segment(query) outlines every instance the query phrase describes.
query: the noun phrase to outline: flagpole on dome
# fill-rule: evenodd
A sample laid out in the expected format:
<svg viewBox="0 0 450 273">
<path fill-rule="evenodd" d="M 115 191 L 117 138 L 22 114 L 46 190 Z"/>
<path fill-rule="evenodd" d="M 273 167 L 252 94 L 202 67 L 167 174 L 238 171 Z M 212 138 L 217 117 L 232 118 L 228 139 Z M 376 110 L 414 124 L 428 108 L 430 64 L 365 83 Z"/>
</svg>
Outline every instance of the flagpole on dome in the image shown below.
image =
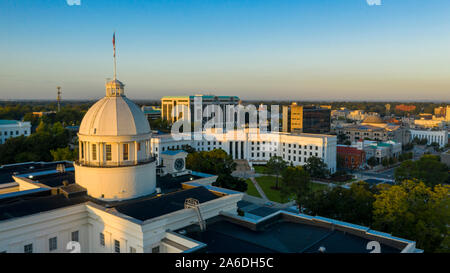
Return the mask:
<svg viewBox="0 0 450 273">
<path fill-rule="evenodd" d="M 112 39 L 113 46 L 114 56 L 113 54 L 114 58 L 114 80 L 116 80 L 116 54 L 115 39 L 115 32 L 114 30 L 113 37 L 113 41 Z"/>
</svg>

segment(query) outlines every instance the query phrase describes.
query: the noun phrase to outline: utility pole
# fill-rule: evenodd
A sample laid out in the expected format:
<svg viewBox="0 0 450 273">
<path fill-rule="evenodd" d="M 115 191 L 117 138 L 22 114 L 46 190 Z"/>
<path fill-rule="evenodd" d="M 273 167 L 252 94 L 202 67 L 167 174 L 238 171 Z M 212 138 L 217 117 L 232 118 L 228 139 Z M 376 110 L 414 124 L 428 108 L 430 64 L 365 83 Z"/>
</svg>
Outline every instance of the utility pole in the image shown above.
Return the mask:
<svg viewBox="0 0 450 273">
<path fill-rule="evenodd" d="M 60 112 L 60 108 L 61 96 L 61 87 L 59 86 L 55 87 L 57 88 L 57 100 L 58 112 Z"/>
</svg>

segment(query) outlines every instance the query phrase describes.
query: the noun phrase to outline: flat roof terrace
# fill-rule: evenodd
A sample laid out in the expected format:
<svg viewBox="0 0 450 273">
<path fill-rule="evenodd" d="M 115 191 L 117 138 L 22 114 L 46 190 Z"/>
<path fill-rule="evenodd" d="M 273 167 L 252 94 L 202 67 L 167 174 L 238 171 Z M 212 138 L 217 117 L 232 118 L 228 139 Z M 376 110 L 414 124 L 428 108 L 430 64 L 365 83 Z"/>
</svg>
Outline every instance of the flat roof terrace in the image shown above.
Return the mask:
<svg viewBox="0 0 450 273">
<path fill-rule="evenodd" d="M 187 232 L 186 236 L 198 241 L 205 243 L 207 245 L 205 251 L 208 253 L 319 253 L 319 248 L 324 247 L 326 253 L 368 253 L 372 250 L 367 250 L 367 244 L 373 240 L 358 236 L 336 229 L 331 229 L 326 227 L 320 226 L 297 223 L 284 219 L 279 219 L 266 225 L 261 230 L 253 230 L 249 228 L 229 221 L 221 216 L 208 221 L 206 230 L 201 232 L 196 225 L 185 228 Z M 400 253 L 401 249 L 394 248 L 383 243 L 380 243 L 382 253 Z"/>
<path fill-rule="evenodd" d="M 72 163 L 68 161 L 59 161 L 55 162 L 31 162 L 23 163 L 11 164 L 0 166 L 0 184 L 10 183 L 15 181 L 11 176 L 31 173 L 41 172 L 45 171 L 56 170 L 58 164 L 64 164 L 65 168 L 69 168 L 74 167 Z"/>
<path fill-rule="evenodd" d="M 187 198 L 192 198 L 196 199 L 201 203 L 213 200 L 219 198 L 219 197 L 201 185 L 200 187 L 188 189 L 166 194 L 161 196 L 151 197 L 147 199 L 141 199 L 134 201 L 128 201 L 122 204 L 119 204 L 113 207 L 121 213 L 142 221 L 154 218 L 180 210 L 184 209 L 184 203 Z"/>
</svg>

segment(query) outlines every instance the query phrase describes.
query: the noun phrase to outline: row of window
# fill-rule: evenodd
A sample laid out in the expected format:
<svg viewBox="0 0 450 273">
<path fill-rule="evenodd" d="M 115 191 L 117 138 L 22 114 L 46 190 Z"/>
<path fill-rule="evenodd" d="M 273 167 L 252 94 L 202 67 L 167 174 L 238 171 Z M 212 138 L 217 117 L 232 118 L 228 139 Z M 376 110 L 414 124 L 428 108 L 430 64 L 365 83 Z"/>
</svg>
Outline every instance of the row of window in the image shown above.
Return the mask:
<svg viewBox="0 0 450 273">
<path fill-rule="evenodd" d="M 292 154 L 296 154 L 296 150 L 288 150 L 288 152 L 290 155 L 292 151 Z M 306 151 L 305 150 L 303 154 L 305 155 L 308 155 L 308 152 Z M 317 158 L 318 155 L 318 152 L 315 152 L 314 154 Z M 310 157 L 311 156 L 313 155 L 313 152 L 309 152 Z M 300 150 L 298 153 L 300 155 L 302 154 Z M 285 152 L 285 149 L 283 149 L 283 152 Z"/>
<path fill-rule="evenodd" d="M 120 241 L 115 239 L 114 240 L 114 252 L 116 253 L 120 253 Z M 105 237 L 104 233 L 99 233 L 100 245 L 100 246 L 105 247 Z M 129 253 L 136 253 L 136 248 L 130 246 L 129 249 Z"/>
<path fill-rule="evenodd" d="M 288 145 L 287 143 L 288 148 L 297 148 L 297 144 L 293 144 L 289 143 Z M 309 145 L 309 150 L 311 150 L 315 149 L 316 151 L 318 150 L 318 146 Z M 298 144 L 298 148 L 301 149 L 302 149 L 302 146 L 304 149 L 308 149 L 308 145 L 304 145 Z M 283 147 L 287 146 L 286 145 L 286 143 L 283 143 Z"/>
<path fill-rule="evenodd" d="M 0 130 L 0 135 L 8 136 L 8 131 L 4 131 L 3 134 Z M 9 131 L 9 135 L 12 136 L 14 135 L 14 131 Z M 19 135 L 19 131 L 17 129 L 15 132 L 15 135 Z M 28 131 L 24 131 L 23 134 L 26 135 L 28 134 Z"/>
<path fill-rule="evenodd" d="M 122 144 L 122 159 L 125 160 L 129 160 L 129 144 Z M 112 148 L 111 144 L 107 144 L 106 143 L 105 148 L 106 161 L 111 161 L 112 159 Z M 97 144 L 91 144 L 91 148 L 92 160 L 97 160 Z M 84 143 L 81 143 L 81 155 L 83 159 L 84 157 Z M 137 144 L 137 151 L 141 151 L 141 145 L 139 141 Z"/>
<path fill-rule="evenodd" d="M 50 239 L 49 237 L 49 242 L 48 247 L 49 245 L 49 251 L 53 251 L 57 250 L 58 247 L 57 240 L 59 238 L 55 237 L 51 237 Z M 74 231 L 72 232 L 71 233 L 71 241 L 79 242 L 79 231 Z M 24 253 L 33 253 L 33 245 L 31 242 L 30 244 L 24 245 Z"/>
</svg>

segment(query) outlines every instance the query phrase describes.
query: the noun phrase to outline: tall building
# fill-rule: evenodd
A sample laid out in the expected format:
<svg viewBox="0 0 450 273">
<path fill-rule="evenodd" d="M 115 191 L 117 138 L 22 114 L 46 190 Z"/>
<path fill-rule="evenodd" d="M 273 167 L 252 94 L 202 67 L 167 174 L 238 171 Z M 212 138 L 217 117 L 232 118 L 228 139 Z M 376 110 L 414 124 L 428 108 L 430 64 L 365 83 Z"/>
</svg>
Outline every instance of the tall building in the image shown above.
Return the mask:
<svg viewBox="0 0 450 273">
<path fill-rule="evenodd" d="M 448 123 L 450 123 L 450 106 L 447 106 L 446 109 L 445 121 Z"/>
<path fill-rule="evenodd" d="M 318 107 L 312 106 L 300 106 L 295 103 L 289 106 L 283 106 L 282 119 L 282 132 L 302 133 L 321 134 L 325 134 L 330 132 L 331 120 L 331 110 L 327 108 Z"/>
<path fill-rule="evenodd" d="M 204 95 L 195 95 L 193 96 L 165 96 L 161 99 L 162 115 L 161 113 L 162 118 L 171 122 L 172 123 L 183 117 L 182 116 L 182 113 L 179 113 L 175 116 L 172 115 L 172 111 L 179 105 L 183 105 L 187 106 L 190 111 L 191 116 L 189 120 L 194 120 L 194 102 L 196 98 L 201 99 L 202 103 L 202 110 L 204 110 L 206 106 L 211 105 L 220 105 L 225 118 L 226 114 L 226 105 L 238 105 L 240 100 L 238 96 L 226 96 Z"/>
<path fill-rule="evenodd" d="M 22 136 L 20 135 L 29 136 L 31 133 L 31 123 L 29 122 L 24 122 L 13 120 L 0 120 L 0 144 L 1 144 L 5 143 L 7 139 Z"/>
</svg>

